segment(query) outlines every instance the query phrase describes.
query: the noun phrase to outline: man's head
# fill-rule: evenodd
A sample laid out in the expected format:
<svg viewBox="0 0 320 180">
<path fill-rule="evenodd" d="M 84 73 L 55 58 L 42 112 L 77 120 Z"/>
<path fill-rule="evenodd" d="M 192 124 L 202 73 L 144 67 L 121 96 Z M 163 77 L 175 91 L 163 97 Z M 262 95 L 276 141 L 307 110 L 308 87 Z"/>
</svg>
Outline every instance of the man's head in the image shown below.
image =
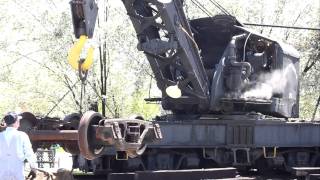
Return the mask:
<svg viewBox="0 0 320 180">
<path fill-rule="evenodd" d="M 8 127 L 12 127 L 19 128 L 20 124 L 20 120 L 22 117 L 16 113 L 12 112 L 10 112 L 6 114 L 4 118 L 4 121 Z"/>
</svg>

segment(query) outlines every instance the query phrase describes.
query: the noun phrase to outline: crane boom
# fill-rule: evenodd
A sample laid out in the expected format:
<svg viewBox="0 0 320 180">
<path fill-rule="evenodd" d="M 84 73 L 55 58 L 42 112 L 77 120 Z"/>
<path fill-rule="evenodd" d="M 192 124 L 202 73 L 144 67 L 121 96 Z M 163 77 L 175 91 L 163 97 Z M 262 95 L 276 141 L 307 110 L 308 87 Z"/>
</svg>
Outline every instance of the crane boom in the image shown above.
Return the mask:
<svg viewBox="0 0 320 180">
<path fill-rule="evenodd" d="M 164 4 L 154 0 L 149 1 L 143 0 L 123 0 L 124 5 L 136 31 L 139 42 L 138 48 L 145 53 L 157 80 L 157 84 L 163 95 L 162 102 L 164 108 L 172 110 L 186 110 L 189 112 L 196 104 L 198 110 L 203 110 L 208 109 L 209 94 L 208 81 L 199 53 L 198 47 L 193 38 L 189 24 L 182 8 L 182 2 L 179 0 Z M 174 99 L 168 96 L 165 89 L 176 84 L 182 92 L 182 96 Z"/>
</svg>

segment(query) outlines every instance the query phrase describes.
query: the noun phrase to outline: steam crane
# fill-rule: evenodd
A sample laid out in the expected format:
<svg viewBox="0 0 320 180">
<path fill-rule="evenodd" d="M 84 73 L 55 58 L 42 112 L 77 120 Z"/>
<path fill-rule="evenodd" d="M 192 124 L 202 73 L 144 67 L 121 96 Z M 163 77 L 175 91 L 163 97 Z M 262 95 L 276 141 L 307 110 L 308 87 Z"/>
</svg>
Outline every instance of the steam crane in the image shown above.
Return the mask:
<svg viewBox="0 0 320 180">
<path fill-rule="evenodd" d="M 246 112 L 255 111 L 282 117 L 297 117 L 297 103 L 298 87 L 297 82 L 298 64 L 298 53 L 294 50 L 290 51 L 275 41 L 254 33 L 244 28 L 233 16 L 219 16 L 193 20 L 189 23 L 183 11 L 182 6 L 183 1 L 174 1 L 164 4 L 158 1 L 145 1 L 141 0 L 129 1 L 123 0 L 124 4 L 135 29 L 139 41 L 138 49 L 145 53 L 157 80 L 158 87 L 162 92 L 162 105 L 164 109 L 172 110 L 175 114 L 202 114 L 206 113 L 215 114 L 220 111 L 241 111 Z M 281 80 L 297 77 L 291 81 L 286 81 L 284 86 L 285 92 L 280 92 L 276 95 L 271 95 L 263 100 L 256 98 L 248 100 L 243 98 L 244 91 L 250 91 L 250 86 L 260 86 L 256 83 L 264 83 L 255 78 L 261 74 L 271 73 L 276 70 L 285 71 L 280 73 Z M 178 97 L 173 97 L 168 91 L 175 85 L 180 92 Z M 278 89 L 269 84 L 265 84 L 271 91 Z"/>
<path fill-rule="evenodd" d="M 298 93 L 298 63 L 299 56 L 297 51 L 276 41 L 253 32 L 245 27 L 232 16 L 221 15 L 188 21 L 182 7 L 183 1 L 173 1 L 169 3 L 162 3 L 156 0 L 145 1 L 141 0 L 130 1 L 123 0 L 124 5 L 135 29 L 139 43 L 138 50 L 143 51 L 149 62 L 156 79 L 158 87 L 162 92 L 162 105 L 164 109 L 170 110 L 175 114 L 216 114 L 225 111 L 249 112 L 254 111 L 281 117 L 298 117 L 298 103 L 297 99 Z M 80 15 L 75 12 L 83 12 L 78 10 L 79 5 L 71 1 L 74 29 L 77 37 L 88 34 L 91 38 L 94 27 L 93 21 L 98 11 L 83 10 L 84 14 Z M 272 76 L 273 71 L 278 71 L 279 75 L 274 81 L 281 81 L 285 84 L 280 88 L 264 79 L 259 79 L 263 74 Z M 250 92 L 264 85 L 269 91 L 266 96 L 249 96 Z"/>
<path fill-rule="evenodd" d="M 78 141 L 81 155 L 93 162 L 74 160 L 82 170 L 124 172 L 142 170 L 168 170 L 193 169 L 234 166 L 240 168 L 256 168 L 260 171 L 276 168 L 290 170 L 296 167 L 318 167 L 320 163 L 320 128 L 319 123 L 288 119 L 299 117 L 299 83 L 298 79 L 299 67 L 299 54 L 294 48 L 272 38 L 266 37 L 247 28 L 231 15 L 224 15 L 188 20 L 183 12 L 183 0 L 122 0 L 124 6 L 137 34 L 138 43 L 137 47 L 139 51 L 143 51 L 150 65 L 162 95 L 161 101 L 163 109 L 172 110 L 171 114 L 156 117 L 150 122 L 143 121 L 141 117 L 130 119 L 106 119 L 97 112 L 90 111 L 78 118 Z M 92 38 L 98 9 L 95 0 L 70 0 L 75 37 L 81 39 Z M 88 60 L 79 63 L 79 69 L 85 69 Z M 72 50 L 73 54 L 79 53 L 80 43 Z M 73 55 L 70 60 L 78 62 L 77 55 Z M 43 139 L 34 137 L 34 141 Z"/>
</svg>

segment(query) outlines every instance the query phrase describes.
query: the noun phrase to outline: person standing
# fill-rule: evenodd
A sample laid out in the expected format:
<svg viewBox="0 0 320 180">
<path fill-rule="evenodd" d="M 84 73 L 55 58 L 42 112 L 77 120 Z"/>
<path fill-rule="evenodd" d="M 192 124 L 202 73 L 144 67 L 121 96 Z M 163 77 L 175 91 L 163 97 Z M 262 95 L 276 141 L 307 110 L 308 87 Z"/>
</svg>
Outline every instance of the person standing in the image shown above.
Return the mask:
<svg viewBox="0 0 320 180">
<path fill-rule="evenodd" d="M 13 112 L 9 112 L 11 113 L 6 114 L 3 119 L 6 125 L 6 129 L 0 133 L 0 178 L 3 180 L 25 180 L 24 173 L 24 161 L 27 160 L 30 165 L 32 174 L 36 174 L 36 167 L 37 167 L 35 154 L 34 154 L 30 140 L 28 136 L 25 132 L 18 131 L 20 124 L 20 120 L 22 117 L 17 114 Z"/>
</svg>

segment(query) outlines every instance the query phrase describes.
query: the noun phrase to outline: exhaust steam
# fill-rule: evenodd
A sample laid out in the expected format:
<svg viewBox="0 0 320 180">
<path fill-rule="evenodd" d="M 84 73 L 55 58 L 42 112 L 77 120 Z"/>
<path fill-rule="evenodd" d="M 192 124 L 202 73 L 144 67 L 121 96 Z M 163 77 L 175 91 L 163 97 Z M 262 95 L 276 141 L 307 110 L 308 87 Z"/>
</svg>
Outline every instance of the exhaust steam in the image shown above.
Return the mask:
<svg viewBox="0 0 320 180">
<path fill-rule="evenodd" d="M 288 88 L 295 89 L 297 85 L 298 78 L 296 70 L 293 65 L 294 64 L 291 64 L 282 70 L 276 70 L 270 73 L 265 73 L 260 75 L 257 79 L 253 86 L 246 91 L 241 95 L 241 98 L 250 99 L 254 98 L 259 99 L 271 99 L 271 97 L 275 94 L 281 94 L 284 92 L 285 88 Z M 293 83 L 289 83 L 291 87 L 288 87 L 288 81 L 292 82 Z"/>
</svg>

